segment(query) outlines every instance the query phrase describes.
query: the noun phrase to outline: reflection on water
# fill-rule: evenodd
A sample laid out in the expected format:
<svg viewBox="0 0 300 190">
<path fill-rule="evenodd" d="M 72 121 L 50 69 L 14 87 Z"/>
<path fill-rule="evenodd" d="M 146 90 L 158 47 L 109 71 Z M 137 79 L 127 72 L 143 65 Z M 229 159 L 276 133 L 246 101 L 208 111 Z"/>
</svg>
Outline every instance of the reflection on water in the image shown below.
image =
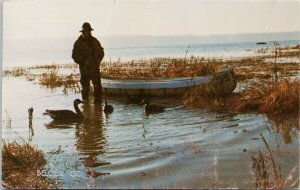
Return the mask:
<svg viewBox="0 0 300 190">
<path fill-rule="evenodd" d="M 284 117 L 270 117 L 270 119 L 274 124 L 272 130 L 273 128 L 273 131 L 276 135 L 276 139 L 278 139 L 279 134 L 283 140 L 284 140 L 285 144 L 291 144 L 296 141 L 298 140 L 297 130 L 298 132 L 299 130 L 299 121 L 297 117 L 298 116 L 288 116 Z"/>
<path fill-rule="evenodd" d="M 70 129 L 75 129 L 75 136 L 76 140 L 75 145 L 76 149 L 79 153 L 79 159 L 87 169 L 88 167 L 86 174 L 94 178 L 110 174 L 107 172 L 103 172 L 99 171 L 100 167 L 104 165 L 108 165 L 111 163 L 105 161 L 101 159 L 101 155 L 106 152 L 107 144 L 106 135 L 107 135 L 105 122 L 104 121 L 105 117 L 102 108 L 102 102 L 96 105 L 92 104 L 83 104 L 81 108 L 84 116 L 83 120 L 74 121 L 70 121 L 52 120 L 51 122 L 44 124 L 47 129 L 55 130 Z"/>
<path fill-rule="evenodd" d="M 52 122 L 44 123 L 44 125 L 49 129 L 64 129 L 73 128 L 73 127 L 76 123 L 77 122 L 70 121 L 65 121 L 55 120 L 50 121 Z M 78 122 L 81 122 L 80 119 Z"/>
<path fill-rule="evenodd" d="M 29 118 L 28 116 L 29 122 L 28 126 L 29 128 L 29 133 L 28 131 L 29 135 L 28 140 L 31 141 L 33 136 L 34 136 L 34 131 L 32 122 L 33 114 L 33 108 L 32 107 L 28 109 Z"/>
<path fill-rule="evenodd" d="M 84 160 L 85 167 L 92 167 L 92 168 L 100 166 L 109 164 L 109 162 L 98 160 L 98 156 L 106 152 L 106 141 L 107 143 L 106 136 L 106 127 L 103 121 L 104 118 L 101 103 L 100 105 L 84 104 L 82 107 L 82 111 L 85 117 L 83 122 L 77 124 L 75 132 L 76 142 L 75 146 L 82 156 L 81 159 Z"/>
</svg>

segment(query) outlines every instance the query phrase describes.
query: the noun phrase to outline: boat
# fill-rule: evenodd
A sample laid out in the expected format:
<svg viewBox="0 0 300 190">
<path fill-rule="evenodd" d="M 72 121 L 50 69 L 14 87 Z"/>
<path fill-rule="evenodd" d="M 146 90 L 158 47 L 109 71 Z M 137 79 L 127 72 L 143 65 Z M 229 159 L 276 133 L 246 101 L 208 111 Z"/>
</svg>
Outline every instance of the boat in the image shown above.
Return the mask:
<svg viewBox="0 0 300 190">
<path fill-rule="evenodd" d="M 213 93 L 221 95 L 231 93 L 236 87 L 237 83 L 236 79 L 234 75 L 233 68 L 229 68 L 218 73 L 212 74 L 205 76 L 188 77 L 178 78 L 162 78 L 140 79 L 129 79 L 107 78 L 101 78 L 102 90 L 105 95 L 116 96 L 124 96 L 131 95 L 144 97 L 149 96 L 182 96 L 190 88 L 206 84 L 210 84 Z"/>
<path fill-rule="evenodd" d="M 268 43 L 264 42 L 257 42 L 256 45 L 266 45 Z"/>
</svg>

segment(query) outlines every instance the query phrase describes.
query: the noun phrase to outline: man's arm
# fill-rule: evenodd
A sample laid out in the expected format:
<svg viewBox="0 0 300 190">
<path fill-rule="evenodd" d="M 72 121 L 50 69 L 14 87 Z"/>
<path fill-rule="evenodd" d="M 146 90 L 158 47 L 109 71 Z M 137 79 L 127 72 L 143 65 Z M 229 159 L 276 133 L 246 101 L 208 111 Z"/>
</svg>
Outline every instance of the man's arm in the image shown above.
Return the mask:
<svg viewBox="0 0 300 190">
<path fill-rule="evenodd" d="M 101 45 L 99 41 L 95 38 L 96 47 L 97 55 L 97 61 L 100 65 L 100 63 L 102 60 L 104 56 L 104 49 Z"/>
<path fill-rule="evenodd" d="M 74 44 L 74 46 L 72 52 L 72 57 L 75 62 L 80 65 L 84 63 L 84 58 L 82 56 L 82 52 L 80 50 L 80 44 L 77 40 Z"/>
</svg>

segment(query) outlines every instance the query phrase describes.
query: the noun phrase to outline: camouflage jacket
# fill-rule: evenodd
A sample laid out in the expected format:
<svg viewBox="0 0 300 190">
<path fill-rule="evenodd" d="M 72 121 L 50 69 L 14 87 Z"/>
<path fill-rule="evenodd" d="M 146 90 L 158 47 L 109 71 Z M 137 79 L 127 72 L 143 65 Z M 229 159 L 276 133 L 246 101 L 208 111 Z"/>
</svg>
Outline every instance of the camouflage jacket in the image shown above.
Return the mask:
<svg viewBox="0 0 300 190">
<path fill-rule="evenodd" d="M 90 39 L 87 39 L 82 36 L 79 36 L 79 37 L 74 44 L 73 50 L 72 53 L 72 57 L 75 62 L 81 66 L 88 67 L 99 67 L 100 63 L 104 56 L 104 52 L 103 48 L 100 43 L 95 37 L 91 37 Z"/>
</svg>

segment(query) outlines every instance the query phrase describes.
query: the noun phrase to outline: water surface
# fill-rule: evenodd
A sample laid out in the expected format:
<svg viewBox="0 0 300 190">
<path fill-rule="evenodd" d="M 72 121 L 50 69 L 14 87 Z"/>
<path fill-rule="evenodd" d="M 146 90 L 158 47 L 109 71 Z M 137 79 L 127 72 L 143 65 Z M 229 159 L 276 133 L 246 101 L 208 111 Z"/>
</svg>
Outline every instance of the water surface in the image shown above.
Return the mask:
<svg viewBox="0 0 300 190">
<path fill-rule="evenodd" d="M 192 109 L 183 107 L 179 100 L 171 99 L 151 99 L 150 101 L 167 107 L 165 112 L 146 116 L 143 112 L 143 106 L 127 104 L 123 98 L 109 98 L 108 102 L 114 106 L 114 112 L 108 116 L 103 113 L 101 105 L 95 105 L 91 102 L 80 106 L 85 118 L 82 122 L 73 123 L 55 122 L 50 118 L 42 115 L 45 109 L 73 109 L 73 100 L 82 96 L 77 93 L 64 94 L 62 88 L 49 89 L 41 86 L 35 81 L 30 82 L 22 78 L 4 77 L 3 81 L 2 132 L 3 138 L 10 142 L 14 139 L 22 139 L 26 141 L 30 141 L 44 151 L 49 159 L 49 167 L 60 175 L 58 179 L 61 187 L 68 188 L 197 188 L 229 187 L 253 188 L 253 178 L 251 173 L 252 161 L 252 155 L 259 150 L 266 153 L 266 149 L 263 143 L 259 138 L 260 133 L 264 135 L 273 151 L 277 162 L 281 167 L 283 179 L 286 179 L 293 169 L 299 170 L 299 150 L 298 123 L 297 118 L 286 118 L 281 125 L 287 126 L 283 130 L 278 128 L 278 124 L 264 115 L 257 113 L 238 114 L 228 110 L 217 110 L 212 108 Z M 34 109 L 33 118 L 33 136 L 28 126 L 29 122 L 27 110 L 32 105 Z M 291 186 L 288 182 L 284 187 L 293 188 L 299 187 L 299 181 Z M 58 150 L 58 154 L 51 156 L 51 152 Z M 78 171 L 78 176 L 70 175 Z M 293 176 L 299 178 L 297 171 Z"/>
</svg>

